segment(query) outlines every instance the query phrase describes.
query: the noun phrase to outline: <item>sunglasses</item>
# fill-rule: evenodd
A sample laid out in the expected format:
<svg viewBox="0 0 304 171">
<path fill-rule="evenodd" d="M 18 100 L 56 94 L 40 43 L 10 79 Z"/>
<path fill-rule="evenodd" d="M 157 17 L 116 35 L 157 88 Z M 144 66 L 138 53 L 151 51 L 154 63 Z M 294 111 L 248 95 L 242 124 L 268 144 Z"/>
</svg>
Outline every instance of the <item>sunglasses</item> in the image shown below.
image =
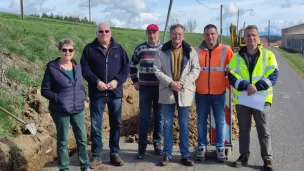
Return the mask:
<svg viewBox="0 0 304 171">
<path fill-rule="evenodd" d="M 66 49 L 65 48 L 61 49 L 62 52 L 66 52 L 69 51 L 70 53 L 74 52 L 74 49 Z"/>
<path fill-rule="evenodd" d="M 109 33 L 111 31 L 109 30 L 99 30 L 98 33 Z"/>
</svg>

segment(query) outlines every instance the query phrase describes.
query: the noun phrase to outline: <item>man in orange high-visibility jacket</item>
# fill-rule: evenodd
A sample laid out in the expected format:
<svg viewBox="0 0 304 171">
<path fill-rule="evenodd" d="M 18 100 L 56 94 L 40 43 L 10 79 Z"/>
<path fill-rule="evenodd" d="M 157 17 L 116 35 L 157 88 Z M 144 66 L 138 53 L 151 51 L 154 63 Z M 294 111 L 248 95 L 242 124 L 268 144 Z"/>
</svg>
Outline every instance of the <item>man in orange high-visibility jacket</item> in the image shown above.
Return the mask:
<svg viewBox="0 0 304 171">
<path fill-rule="evenodd" d="M 199 57 L 200 69 L 200 74 L 196 82 L 196 91 L 197 119 L 198 145 L 197 160 L 201 161 L 205 159 L 206 148 L 208 144 L 207 137 L 207 121 L 211 106 L 215 118 L 216 130 L 216 146 L 217 160 L 220 162 L 225 162 L 226 159 L 224 147 L 225 137 L 226 132 L 225 125 L 225 111 L 224 113 L 225 105 L 225 96 L 226 86 L 228 79 L 224 78 L 227 76 L 226 72 L 230 60 L 233 55 L 233 52 L 230 47 L 222 44 L 218 41 L 218 34 L 216 26 L 212 24 L 208 24 L 210 25 L 205 26 L 203 36 L 204 34 L 204 40 L 200 46 L 196 48 Z"/>
</svg>

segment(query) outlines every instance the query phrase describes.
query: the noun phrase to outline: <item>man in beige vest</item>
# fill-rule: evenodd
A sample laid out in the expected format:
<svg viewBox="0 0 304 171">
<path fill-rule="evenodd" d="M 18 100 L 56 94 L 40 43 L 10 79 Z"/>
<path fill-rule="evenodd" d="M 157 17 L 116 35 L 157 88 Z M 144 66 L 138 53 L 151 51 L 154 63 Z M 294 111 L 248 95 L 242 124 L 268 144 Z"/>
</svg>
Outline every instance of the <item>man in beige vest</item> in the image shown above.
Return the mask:
<svg viewBox="0 0 304 171">
<path fill-rule="evenodd" d="M 189 132 L 188 128 L 189 112 L 189 107 L 194 103 L 195 89 L 195 81 L 199 74 L 200 70 L 197 53 L 191 46 L 184 41 L 184 27 L 179 24 L 170 26 L 170 38 L 171 40 L 164 44 L 161 50 L 158 51 L 154 63 L 155 74 L 159 81 L 159 103 L 163 104 L 164 129 L 163 127 L 164 141 L 163 158 L 159 165 L 166 166 L 172 157 L 173 143 L 173 125 L 175 106 L 177 106 L 178 112 L 180 142 L 179 144 L 181 155 L 181 161 L 184 166 L 193 166 L 194 164 L 190 157 L 189 146 Z"/>
</svg>

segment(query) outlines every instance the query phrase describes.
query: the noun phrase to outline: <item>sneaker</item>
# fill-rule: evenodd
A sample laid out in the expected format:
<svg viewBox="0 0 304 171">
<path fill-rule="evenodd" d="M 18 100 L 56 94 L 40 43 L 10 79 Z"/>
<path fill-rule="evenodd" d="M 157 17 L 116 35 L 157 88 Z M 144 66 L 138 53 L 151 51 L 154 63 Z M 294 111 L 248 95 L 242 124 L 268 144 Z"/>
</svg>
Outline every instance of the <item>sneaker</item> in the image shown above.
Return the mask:
<svg viewBox="0 0 304 171">
<path fill-rule="evenodd" d="M 146 147 L 141 145 L 140 146 L 139 144 L 138 149 L 137 159 L 143 159 L 145 155 L 146 149 Z"/>
<path fill-rule="evenodd" d="M 233 161 L 233 166 L 239 168 L 239 167 L 248 165 L 248 161 L 250 156 L 249 154 L 245 155 L 240 155 L 238 159 L 234 162 Z"/>
<path fill-rule="evenodd" d="M 223 162 L 222 163 L 226 161 L 225 148 L 220 148 L 216 150 L 217 157 L 217 161 L 219 162 Z"/>
<path fill-rule="evenodd" d="M 101 158 L 99 157 L 92 157 L 90 160 L 90 164 L 91 162 L 90 167 L 91 168 L 93 169 L 102 164 Z"/>
<path fill-rule="evenodd" d="M 162 160 L 160 162 L 160 166 L 167 166 L 170 160 L 171 160 L 168 156 L 164 155 Z"/>
<path fill-rule="evenodd" d="M 154 149 L 155 153 L 159 154 L 157 155 L 162 155 L 162 147 L 160 142 L 154 142 L 153 145 L 154 145 Z"/>
<path fill-rule="evenodd" d="M 90 170 L 92 169 L 89 168 L 85 169 L 85 171 L 92 171 Z"/>
<path fill-rule="evenodd" d="M 274 169 L 273 170 L 272 160 L 271 159 L 268 159 L 264 160 L 264 166 L 263 166 L 266 171 L 273 171 Z"/>
<path fill-rule="evenodd" d="M 196 159 L 198 161 L 204 161 L 205 160 L 206 152 L 206 147 L 198 147 Z"/>
<path fill-rule="evenodd" d="M 194 164 L 195 163 L 191 160 L 190 156 L 187 157 L 182 159 L 181 161 L 183 165 L 188 166 L 193 166 Z"/>
<path fill-rule="evenodd" d="M 118 154 L 110 154 L 110 163 L 116 166 L 123 166 L 124 165 L 124 161 L 120 158 Z"/>
</svg>

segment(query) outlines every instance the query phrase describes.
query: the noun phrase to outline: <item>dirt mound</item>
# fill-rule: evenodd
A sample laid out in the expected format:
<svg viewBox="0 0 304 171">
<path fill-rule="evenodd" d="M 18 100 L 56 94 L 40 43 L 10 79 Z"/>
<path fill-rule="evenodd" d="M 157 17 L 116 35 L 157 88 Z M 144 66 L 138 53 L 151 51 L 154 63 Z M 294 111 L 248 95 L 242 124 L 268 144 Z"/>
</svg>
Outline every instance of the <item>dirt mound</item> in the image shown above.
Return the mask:
<svg viewBox="0 0 304 171">
<path fill-rule="evenodd" d="M 24 105 L 26 110 L 21 114 L 21 118 L 26 121 L 33 121 L 36 123 L 37 131 L 37 135 L 29 135 L 27 131 L 18 123 L 13 132 L 18 136 L 15 138 L 8 138 L 6 137 L 0 138 L 0 168 L 5 168 L 2 170 L 39 170 L 46 163 L 53 160 L 56 160 L 56 128 L 50 115 L 47 108 L 48 104 L 47 100 L 41 96 L 39 89 L 31 89 L 23 90 L 28 94 Z M 138 91 L 135 90 L 130 79 L 128 79 L 124 86 L 124 94 L 122 102 L 122 125 L 121 134 L 127 139 L 131 136 L 136 136 L 132 142 L 136 142 L 138 136 L 139 114 L 139 106 Z M 196 108 L 193 105 L 190 109 L 189 127 L 190 145 L 193 146 L 197 146 Z M 90 140 L 90 126 L 89 103 L 89 99 L 87 99 L 85 103 L 86 109 L 86 120 L 88 143 Z M 177 115 L 177 110 L 175 113 L 174 126 L 174 143 L 179 144 L 179 129 Z M 71 129 L 70 128 L 69 137 L 69 150 L 71 153 L 75 152 L 76 146 L 75 140 Z M 109 122 L 108 111 L 106 107 L 103 117 L 103 126 L 102 124 L 103 131 L 109 131 Z M 235 110 L 233 107 L 233 139 L 237 139 L 238 135 L 237 124 L 235 114 Z M 148 139 L 151 144 L 152 142 L 153 126 L 153 117 L 152 117 L 149 128 Z"/>
</svg>

